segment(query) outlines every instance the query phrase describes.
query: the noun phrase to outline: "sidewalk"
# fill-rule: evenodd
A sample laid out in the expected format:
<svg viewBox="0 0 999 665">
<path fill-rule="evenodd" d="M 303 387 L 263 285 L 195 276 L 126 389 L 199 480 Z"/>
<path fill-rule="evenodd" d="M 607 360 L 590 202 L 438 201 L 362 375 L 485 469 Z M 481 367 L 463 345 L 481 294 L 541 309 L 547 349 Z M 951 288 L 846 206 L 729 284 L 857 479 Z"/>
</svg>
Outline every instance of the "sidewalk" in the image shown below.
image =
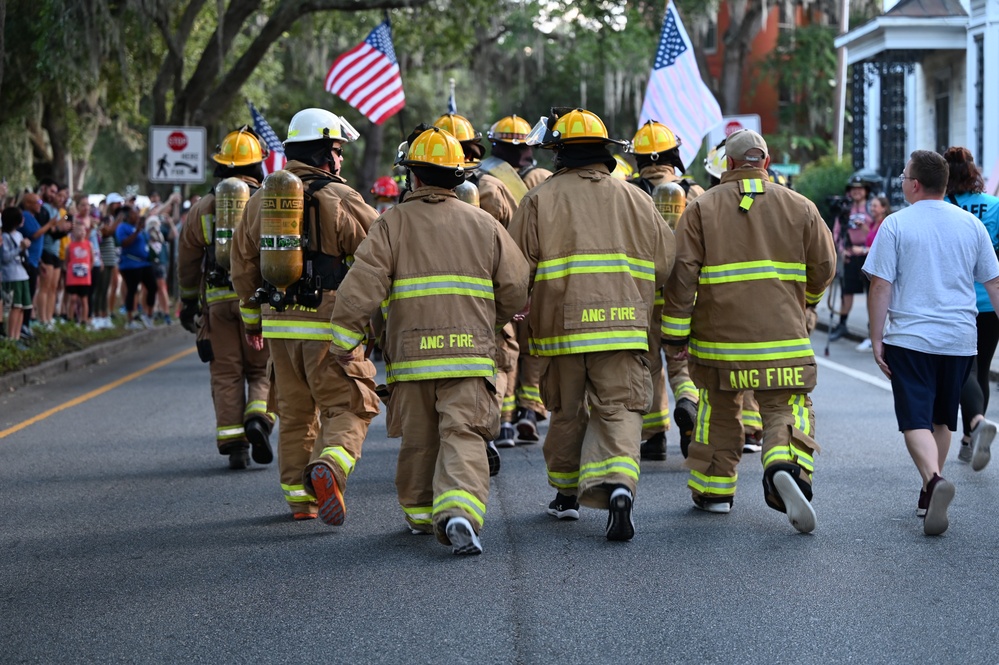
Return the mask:
<svg viewBox="0 0 999 665">
<path fill-rule="evenodd" d="M 847 322 L 848 334 L 832 344 L 833 347 L 841 349 L 848 347 L 852 349 L 861 341 L 867 337 L 868 325 L 868 316 L 866 294 L 856 294 Z M 825 333 L 829 331 L 830 315 L 828 297 L 824 297 L 822 302 L 817 306 L 818 320 L 816 329 Z M 993 358 L 991 365 L 991 379 L 999 382 L 999 352 Z M 839 317 L 835 316 L 832 320 L 833 326 L 838 325 Z M 817 341 L 820 345 L 825 343 L 824 337 L 820 337 Z M 839 307 L 839 302 L 835 302 L 835 306 Z M 816 353 L 821 353 L 821 349 L 817 349 Z"/>
</svg>

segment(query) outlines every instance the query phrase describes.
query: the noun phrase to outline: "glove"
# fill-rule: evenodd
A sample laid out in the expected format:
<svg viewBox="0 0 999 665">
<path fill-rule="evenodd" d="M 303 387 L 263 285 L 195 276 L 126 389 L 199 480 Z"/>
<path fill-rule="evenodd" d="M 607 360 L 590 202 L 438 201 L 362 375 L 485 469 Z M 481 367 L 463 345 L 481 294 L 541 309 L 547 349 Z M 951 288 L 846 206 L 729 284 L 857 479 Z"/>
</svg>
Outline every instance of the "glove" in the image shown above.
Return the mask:
<svg viewBox="0 0 999 665">
<path fill-rule="evenodd" d="M 199 326 L 196 320 L 201 313 L 199 303 L 195 300 L 184 300 L 180 315 L 180 320 L 182 327 L 192 333 L 197 333 Z"/>
</svg>

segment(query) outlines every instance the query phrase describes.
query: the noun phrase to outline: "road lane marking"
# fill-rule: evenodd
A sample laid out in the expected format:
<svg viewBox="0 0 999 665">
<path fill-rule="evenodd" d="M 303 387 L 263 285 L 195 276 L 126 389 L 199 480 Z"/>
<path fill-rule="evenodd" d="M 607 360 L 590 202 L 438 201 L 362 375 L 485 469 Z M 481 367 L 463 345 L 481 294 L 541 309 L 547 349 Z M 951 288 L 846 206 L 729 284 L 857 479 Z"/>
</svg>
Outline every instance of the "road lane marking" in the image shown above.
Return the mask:
<svg viewBox="0 0 999 665">
<path fill-rule="evenodd" d="M 827 367 L 833 370 L 847 375 L 884 390 L 891 392 L 892 388 L 890 382 L 872 375 L 826 359 L 823 357 L 815 356 L 816 361 L 819 366 Z"/>
<path fill-rule="evenodd" d="M 167 365 L 194 352 L 196 348 L 192 347 L 128 375 L 46 411 L 0 432 L 0 439 L 4 438 L 66 409 L 71 408 L 103 394 L 133 380 Z"/>
</svg>

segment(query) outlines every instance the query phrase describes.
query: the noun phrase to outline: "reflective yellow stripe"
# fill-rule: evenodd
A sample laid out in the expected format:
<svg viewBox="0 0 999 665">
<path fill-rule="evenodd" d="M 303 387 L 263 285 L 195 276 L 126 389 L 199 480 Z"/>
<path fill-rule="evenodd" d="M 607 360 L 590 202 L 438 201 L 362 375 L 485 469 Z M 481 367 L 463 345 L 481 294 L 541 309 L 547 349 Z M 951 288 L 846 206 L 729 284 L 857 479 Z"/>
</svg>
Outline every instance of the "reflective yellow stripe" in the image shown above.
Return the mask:
<svg viewBox="0 0 999 665">
<path fill-rule="evenodd" d="M 788 403 L 792 408 L 792 412 L 794 419 L 794 427 L 807 435 L 811 435 L 811 425 L 807 403 L 805 394 L 797 394 L 790 397 Z"/>
<path fill-rule="evenodd" d="M 758 429 L 762 429 L 762 421 L 759 411 L 743 410 L 741 415 L 742 421 L 744 427 L 749 427 Z"/>
<path fill-rule="evenodd" d="M 703 389 L 698 389 L 699 397 L 698 410 L 695 425 L 695 429 L 693 437 L 694 441 L 706 445 L 710 443 L 710 421 L 711 407 L 707 391 Z"/>
<path fill-rule="evenodd" d="M 702 267 L 699 278 L 699 284 L 712 284 L 741 282 L 768 279 L 776 279 L 783 281 L 806 282 L 805 263 L 792 263 L 767 260 L 759 261 L 739 262 L 719 265 Z"/>
<path fill-rule="evenodd" d="M 516 409 L 517 404 L 516 399 L 514 395 L 508 395 L 503 398 L 502 410 L 501 408 L 502 414 L 508 414 L 513 413 Z"/>
<path fill-rule="evenodd" d="M 262 321 L 263 331 L 263 337 L 277 339 L 296 339 L 326 341 L 332 341 L 333 335 L 330 322 L 295 320 L 282 320 L 268 319 Z"/>
<path fill-rule="evenodd" d="M 799 466 L 810 474 L 814 471 L 814 458 L 807 452 L 789 444 L 777 446 L 767 451 L 762 460 L 765 469 L 773 464 L 783 462 L 787 462 L 795 464 Z"/>
<path fill-rule="evenodd" d="M 461 357 L 439 358 L 423 360 L 398 362 L 385 365 L 387 382 L 424 380 L 448 378 L 473 377 L 487 377 L 494 376 L 496 372 L 495 363 L 491 358 L 475 357 Z"/>
<path fill-rule="evenodd" d="M 245 408 L 244 415 L 257 414 L 266 414 L 266 400 L 253 400 L 248 403 Z"/>
<path fill-rule="evenodd" d="M 740 182 L 740 193 L 753 193 L 755 194 L 764 192 L 764 185 L 762 179 L 742 179 Z"/>
<path fill-rule="evenodd" d="M 323 449 L 321 455 L 332 459 L 343 471 L 348 477 L 355 467 L 355 459 L 341 446 L 331 446 Z"/>
<path fill-rule="evenodd" d="M 695 357 L 710 360 L 735 361 L 762 361 L 810 357 L 814 356 L 810 341 L 806 338 L 745 343 L 733 342 L 708 342 L 691 338 L 689 344 L 690 354 Z"/>
<path fill-rule="evenodd" d="M 818 294 L 813 294 L 806 291 L 805 295 L 806 303 L 810 305 L 814 305 L 820 303 L 826 291 L 819 292 Z"/>
<path fill-rule="evenodd" d="M 655 294 L 654 305 L 661 306 L 665 304 L 664 295 L 664 288 L 659 288 Z"/>
<path fill-rule="evenodd" d="M 242 424 L 234 425 L 217 427 L 217 440 L 221 441 L 226 440 L 242 438 L 244 434 L 244 428 Z"/>
<path fill-rule="evenodd" d="M 315 497 L 308 493 L 303 485 L 287 485 L 282 483 L 281 487 L 288 502 L 300 503 L 313 502 L 315 501 Z"/>
<path fill-rule="evenodd" d="M 643 415 L 642 422 L 643 429 L 647 429 L 660 426 L 665 427 L 669 425 L 670 421 L 668 411 L 659 411 Z"/>
<path fill-rule="evenodd" d="M 434 498 L 433 511 L 435 515 L 447 510 L 456 508 L 465 512 L 470 515 L 477 525 L 481 528 L 486 512 L 486 505 L 470 493 L 459 489 L 447 491 Z"/>
<path fill-rule="evenodd" d="M 536 282 L 560 278 L 575 274 L 616 273 L 626 272 L 636 279 L 655 281 L 655 267 L 654 262 L 635 258 L 622 253 L 611 253 L 609 254 L 588 254 L 572 255 L 560 258 L 542 261 L 538 263 L 535 279 Z"/>
<path fill-rule="evenodd" d="M 180 290 L 180 296 L 182 300 L 192 300 L 197 298 L 200 294 L 200 290 L 198 286 L 190 287 L 184 287 L 182 286 Z"/>
<path fill-rule="evenodd" d="M 546 338 L 529 338 L 529 347 L 531 355 L 546 356 L 553 356 L 613 350 L 648 350 L 648 341 L 647 332 L 643 330 L 607 330 L 596 332 L 582 333 Z"/>
<path fill-rule="evenodd" d="M 241 305 L 240 308 L 240 315 L 244 325 L 255 327 L 260 325 L 261 321 L 261 312 L 259 308 L 247 308 Z"/>
<path fill-rule="evenodd" d="M 690 335 L 691 317 L 681 318 L 671 317 L 663 314 L 661 318 L 661 332 L 663 336 L 682 338 L 686 338 Z"/>
<path fill-rule="evenodd" d="M 406 516 L 407 521 L 413 524 L 424 524 L 428 525 L 432 524 L 432 518 L 433 506 L 421 506 L 408 508 L 404 506 L 401 506 Z"/>
<path fill-rule="evenodd" d="M 622 474 L 637 481 L 639 476 L 639 465 L 635 460 L 629 457 L 620 456 L 597 462 L 581 465 L 579 477 L 580 482 L 593 478 L 602 478 L 614 474 Z"/>
<path fill-rule="evenodd" d="M 534 386 L 518 386 L 517 391 L 516 389 L 517 398 L 528 402 L 541 405 L 543 403 L 541 397 L 539 388 Z"/>
<path fill-rule="evenodd" d="M 395 280 L 392 284 L 389 298 L 383 303 L 384 307 L 389 301 L 418 297 L 445 295 L 456 295 L 478 297 L 494 301 L 493 285 L 491 280 L 460 275 L 436 275 L 431 277 L 408 278 Z"/>
<path fill-rule="evenodd" d="M 352 350 L 364 340 L 365 336 L 363 332 L 355 332 L 335 324 L 331 324 L 332 336 L 332 341 L 336 346 L 348 351 Z"/>
<path fill-rule="evenodd" d="M 225 287 L 220 287 L 216 288 L 211 288 L 206 290 L 206 303 L 211 304 L 223 301 L 238 299 L 238 295 L 231 288 Z"/>
<path fill-rule="evenodd" d="M 675 388 L 674 395 L 677 400 L 684 398 L 691 399 L 692 401 L 698 398 L 698 389 L 692 381 L 689 380 L 683 381 Z"/>
<path fill-rule="evenodd" d="M 550 485 L 558 489 L 574 489 L 578 487 L 579 479 L 579 472 L 554 472 L 548 469 L 548 481 Z"/>
<path fill-rule="evenodd" d="M 201 216 L 200 220 L 201 224 L 204 242 L 206 246 L 211 245 L 214 241 L 213 235 L 214 221 L 214 214 L 206 214 Z"/>
<path fill-rule="evenodd" d="M 735 494 L 738 475 L 728 476 L 709 476 L 693 470 L 691 470 L 688 482 L 688 487 L 705 495 L 726 496 L 732 496 Z"/>
</svg>

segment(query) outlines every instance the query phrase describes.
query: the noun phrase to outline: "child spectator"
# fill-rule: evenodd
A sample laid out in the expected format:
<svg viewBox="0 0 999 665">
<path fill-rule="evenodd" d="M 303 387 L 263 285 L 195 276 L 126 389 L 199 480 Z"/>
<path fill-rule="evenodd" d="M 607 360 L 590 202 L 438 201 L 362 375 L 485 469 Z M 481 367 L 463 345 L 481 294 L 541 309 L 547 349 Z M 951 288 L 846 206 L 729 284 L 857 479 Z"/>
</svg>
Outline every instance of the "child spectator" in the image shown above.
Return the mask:
<svg viewBox="0 0 999 665">
<path fill-rule="evenodd" d="M 24 309 L 31 309 L 32 305 L 28 283 L 28 275 L 22 261 L 21 252 L 30 246 L 31 241 L 22 237 L 18 230 L 23 222 L 22 212 L 17 207 L 9 207 L 2 210 L 2 263 L 0 267 L 2 274 L 2 290 L 5 304 L 9 302 L 10 312 L 7 322 L 7 336 L 13 340 L 20 340 Z"/>
<path fill-rule="evenodd" d="M 80 325 L 87 325 L 89 318 L 89 304 L 88 299 L 92 282 L 93 251 L 87 235 L 86 224 L 74 223 L 72 231 L 71 241 L 67 248 L 66 257 L 66 293 L 68 297 L 67 314 L 71 321 L 75 319 Z"/>
</svg>

